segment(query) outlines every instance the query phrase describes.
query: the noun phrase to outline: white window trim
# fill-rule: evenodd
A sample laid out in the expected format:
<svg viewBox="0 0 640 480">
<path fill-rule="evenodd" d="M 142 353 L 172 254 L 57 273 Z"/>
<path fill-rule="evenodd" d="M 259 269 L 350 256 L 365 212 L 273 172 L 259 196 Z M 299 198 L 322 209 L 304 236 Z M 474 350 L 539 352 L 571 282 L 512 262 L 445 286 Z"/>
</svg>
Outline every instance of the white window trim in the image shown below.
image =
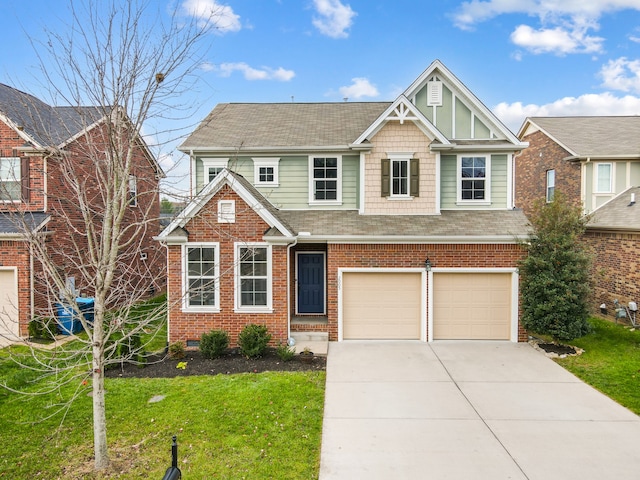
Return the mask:
<svg viewBox="0 0 640 480">
<path fill-rule="evenodd" d="M 389 195 L 388 200 L 409 200 L 413 198 L 410 194 L 411 169 L 410 160 L 414 157 L 413 153 L 392 153 L 387 156 L 390 161 L 390 176 Z M 405 162 L 407 167 L 407 175 L 406 179 L 407 183 L 407 194 L 393 194 L 393 162 Z"/>
<path fill-rule="evenodd" d="M 234 249 L 234 313 L 273 313 L 272 300 L 272 285 L 273 281 L 272 274 L 272 248 L 270 244 L 259 242 L 234 242 Z M 264 306 L 242 306 L 240 303 L 241 299 L 240 252 L 240 248 L 250 248 L 253 247 L 267 248 L 267 304 Z"/>
<path fill-rule="evenodd" d="M 254 166 L 254 185 L 259 187 L 262 186 L 266 186 L 279 187 L 279 164 L 280 158 L 253 158 Z M 273 167 L 274 180 L 270 182 L 268 181 L 260 181 L 260 177 L 259 172 L 262 167 Z"/>
<path fill-rule="evenodd" d="M 20 157 L 8 156 L 10 157 L 0 157 L 0 161 L 3 160 L 17 160 L 17 165 L 19 172 L 18 178 L 15 178 L 15 172 L 13 172 L 13 180 L 7 179 L 0 179 L 0 189 L 6 188 L 2 184 L 3 182 L 8 181 L 14 183 L 18 183 L 20 186 L 20 194 L 19 198 L 15 199 L 0 199 L 0 203 L 8 204 L 11 203 L 20 203 L 22 200 L 22 196 L 21 192 L 22 186 L 22 168 L 21 161 Z"/>
<path fill-rule="evenodd" d="M 613 186 L 615 173 L 614 170 L 614 162 L 594 162 L 593 165 L 594 165 L 593 182 L 593 194 L 600 194 L 609 195 L 613 193 Z M 610 169 L 609 188 L 607 191 L 602 191 L 598 189 L 599 185 L 599 167 L 605 165 L 609 165 Z"/>
<path fill-rule="evenodd" d="M 235 200 L 219 200 L 217 205 L 218 223 L 235 223 Z M 225 204 L 231 206 L 230 212 L 224 213 L 224 208 Z"/>
<path fill-rule="evenodd" d="M 456 181 L 457 203 L 459 205 L 470 205 L 487 206 L 491 205 L 491 154 L 467 153 L 457 155 L 456 174 Z M 481 200 L 472 200 L 462 199 L 462 175 L 461 177 L 462 161 L 463 156 L 464 158 L 479 157 L 485 158 L 485 198 Z"/>
<path fill-rule="evenodd" d="M 210 242 L 206 243 L 186 243 L 182 245 L 182 312 L 201 312 L 216 313 L 220 312 L 220 286 L 219 282 L 220 276 L 220 246 L 219 242 Z M 188 288 L 188 248 L 215 248 L 214 260 L 215 264 L 214 270 L 215 282 L 215 306 L 193 306 L 189 305 Z"/>
<path fill-rule="evenodd" d="M 229 158 L 202 158 L 203 168 L 203 186 L 209 184 L 209 170 L 212 168 L 228 168 Z"/>
<path fill-rule="evenodd" d="M 550 188 L 553 188 L 554 194 L 555 196 L 555 181 L 556 173 L 555 169 L 550 169 L 546 171 L 546 202 L 549 203 L 553 201 L 553 198 L 550 198 L 549 191 Z M 553 172 L 553 185 L 550 184 L 549 180 L 549 176 L 550 172 Z"/>
<path fill-rule="evenodd" d="M 308 165 L 309 189 L 309 205 L 337 206 L 342 204 L 342 155 L 324 154 L 318 154 L 316 155 L 310 155 Z M 336 200 L 316 200 L 314 197 L 315 184 L 313 176 L 314 170 L 314 158 L 337 158 L 337 196 Z"/>
</svg>

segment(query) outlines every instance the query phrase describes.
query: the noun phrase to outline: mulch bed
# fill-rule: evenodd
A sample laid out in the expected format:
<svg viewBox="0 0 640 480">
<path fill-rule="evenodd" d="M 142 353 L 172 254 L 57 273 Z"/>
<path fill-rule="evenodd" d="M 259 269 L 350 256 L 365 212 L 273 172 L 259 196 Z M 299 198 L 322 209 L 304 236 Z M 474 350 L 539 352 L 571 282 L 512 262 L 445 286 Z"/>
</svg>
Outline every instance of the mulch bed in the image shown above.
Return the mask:
<svg viewBox="0 0 640 480">
<path fill-rule="evenodd" d="M 232 350 L 217 359 L 205 359 L 199 351 L 188 351 L 183 359 L 174 359 L 164 355 L 153 355 L 149 357 L 146 365 L 142 366 L 129 363 L 114 365 L 105 372 L 105 377 L 116 378 L 166 378 L 196 375 L 207 375 L 247 373 L 257 373 L 269 371 L 291 371 L 326 370 L 326 357 L 316 356 L 310 364 L 304 363 L 297 357 L 289 361 L 283 361 L 276 355 L 275 350 L 268 350 L 262 357 L 249 359 L 241 355 L 236 350 Z M 186 363 L 185 368 L 179 368 L 180 361 L 182 366 Z"/>
</svg>

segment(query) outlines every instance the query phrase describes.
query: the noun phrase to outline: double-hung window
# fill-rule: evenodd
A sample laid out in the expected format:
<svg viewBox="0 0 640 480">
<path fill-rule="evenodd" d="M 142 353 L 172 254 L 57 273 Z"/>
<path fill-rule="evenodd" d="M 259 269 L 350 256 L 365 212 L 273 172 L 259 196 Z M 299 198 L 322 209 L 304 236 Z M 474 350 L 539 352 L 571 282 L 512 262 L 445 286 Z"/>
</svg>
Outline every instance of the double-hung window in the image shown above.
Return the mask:
<svg viewBox="0 0 640 480">
<path fill-rule="evenodd" d="M 612 163 L 595 163 L 596 172 L 595 179 L 595 193 L 612 193 L 613 189 L 612 188 Z"/>
<path fill-rule="evenodd" d="M 310 170 L 310 203 L 325 203 L 338 204 L 342 202 L 341 161 L 341 156 L 319 157 L 313 156 L 309 158 Z"/>
<path fill-rule="evenodd" d="M 404 154 L 389 154 L 389 159 L 382 159 L 381 172 L 382 196 L 391 198 L 408 199 L 419 195 L 419 160 L 411 158 L 412 153 Z"/>
<path fill-rule="evenodd" d="M 272 307 L 271 292 L 271 247 L 264 244 L 256 244 L 236 243 L 236 310 L 250 312 L 270 312 Z"/>
<path fill-rule="evenodd" d="M 391 196 L 408 196 L 409 170 L 409 164 L 408 160 L 391 160 Z"/>
<path fill-rule="evenodd" d="M 18 157 L 0 157 L 0 201 L 11 202 L 21 200 L 21 159 Z"/>
<path fill-rule="evenodd" d="M 554 198 L 555 188 L 555 170 L 551 169 L 546 172 L 546 202 L 548 203 L 552 202 Z"/>
<path fill-rule="evenodd" d="M 219 290 L 218 286 L 219 270 L 219 245 L 216 243 L 208 243 L 206 244 L 187 244 L 183 246 L 184 256 L 184 308 L 194 310 L 202 309 L 219 311 Z"/>
<path fill-rule="evenodd" d="M 458 157 L 458 170 L 459 174 L 458 187 L 458 198 L 460 202 L 479 203 L 485 204 L 490 202 L 489 175 L 489 158 L 485 156 L 478 156 L 462 155 Z"/>
</svg>

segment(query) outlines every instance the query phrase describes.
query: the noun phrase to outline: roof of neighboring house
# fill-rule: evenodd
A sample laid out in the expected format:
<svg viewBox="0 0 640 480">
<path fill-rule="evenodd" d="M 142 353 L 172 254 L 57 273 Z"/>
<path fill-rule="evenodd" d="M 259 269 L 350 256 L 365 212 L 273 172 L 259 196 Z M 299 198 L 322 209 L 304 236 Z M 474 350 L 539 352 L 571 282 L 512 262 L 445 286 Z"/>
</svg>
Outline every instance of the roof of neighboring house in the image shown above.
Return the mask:
<svg viewBox="0 0 640 480">
<path fill-rule="evenodd" d="M 215 150 L 256 149 L 267 147 L 291 148 L 308 146 L 323 147 L 345 147 L 353 142 L 390 106 L 391 102 L 337 102 L 332 103 L 228 103 L 218 104 L 178 149 L 184 151 L 192 149 L 206 150 L 210 148 Z"/>
<path fill-rule="evenodd" d="M 587 229 L 617 230 L 640 231 L 640 187 L 632 187 L 618 195 L 597 209 L 592 213 L 587 225 Z M 632 194 L 635 194 L 635 203 L 631 203 Z"/>
<path fill-rule="evenodd" d="M 444 238 L 463 237 L 470 240 L 474 238 L 487 237 L 497 238 L 502 237 L 508 241 L 528 236 L 531 232 L 529 223 L 522 210 L 468 210 L 464 211 L 444 210 L 438 215 L 361 215 L 355 210 L 332 210 L 296 211 L 280 210 L 277 214 L 288 222 L 296 233 L 307 232 L 314 237 L 421 237 L 440 237 Z"/>
<path fill-rule="evenodd" d="M 526 119 L 519 133 L 519 137 L 532 131 L 537 127 L 573 155 L 580 158 L 617 157 L 640 157 L 640 116 L 578 116 L 574 117 L 531 117 Z"/>
<path fill-rule="evenodd" d="M 22 214 L 11 212 L 0 212 L 0 237 L 4 235 L 16 236 L 24 233 L 25 227 L 31 231 L 38 230 L 49 217 L 49 213 L 39 212 L 30 212 Z"/>
<path fill-rule="evenodd" d="M 15 127 L 23 131 L 41 147 L 48 146 L 58 146 L 84 129 L 104 117 L 104 112 L 95 107 L 59 107 L 51 106 L 31 95 L 6 85 L 0 83 L 0 113 L 13 123 Z"/>
</svg>

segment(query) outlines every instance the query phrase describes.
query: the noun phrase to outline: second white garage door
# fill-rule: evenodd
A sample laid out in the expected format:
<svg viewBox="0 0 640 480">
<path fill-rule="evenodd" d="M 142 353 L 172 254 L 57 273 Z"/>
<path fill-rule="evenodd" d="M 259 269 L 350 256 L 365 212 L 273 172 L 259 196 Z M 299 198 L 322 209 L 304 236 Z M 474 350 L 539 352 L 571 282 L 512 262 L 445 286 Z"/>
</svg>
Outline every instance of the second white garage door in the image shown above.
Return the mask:
<svg viewBox="0 0 640 480">
<path fill-rule="evenodd" d="M 18 312 L 17 303 L 18 299 L 16 285 L 16 274 L 14 269 L 0 269 L 0 346 L 4 344 L 8 339 L 15 340 L 19 334 L 18 323 Z"/>
<path fill-rule="evenodd" d="M 504 340 L 510 339 L 511 323 L 511 281 L 512 275 L 508 273 L 434 273 L 433 278 L 433 339 L 481 339 Z"/>
<path fill-rule="evenodd" d="M 421 273 L 357 272 L 345 272 L 342 276 L 342 305 L 343 339 L 420 339 L 421 301 Z"/>
</svg>

